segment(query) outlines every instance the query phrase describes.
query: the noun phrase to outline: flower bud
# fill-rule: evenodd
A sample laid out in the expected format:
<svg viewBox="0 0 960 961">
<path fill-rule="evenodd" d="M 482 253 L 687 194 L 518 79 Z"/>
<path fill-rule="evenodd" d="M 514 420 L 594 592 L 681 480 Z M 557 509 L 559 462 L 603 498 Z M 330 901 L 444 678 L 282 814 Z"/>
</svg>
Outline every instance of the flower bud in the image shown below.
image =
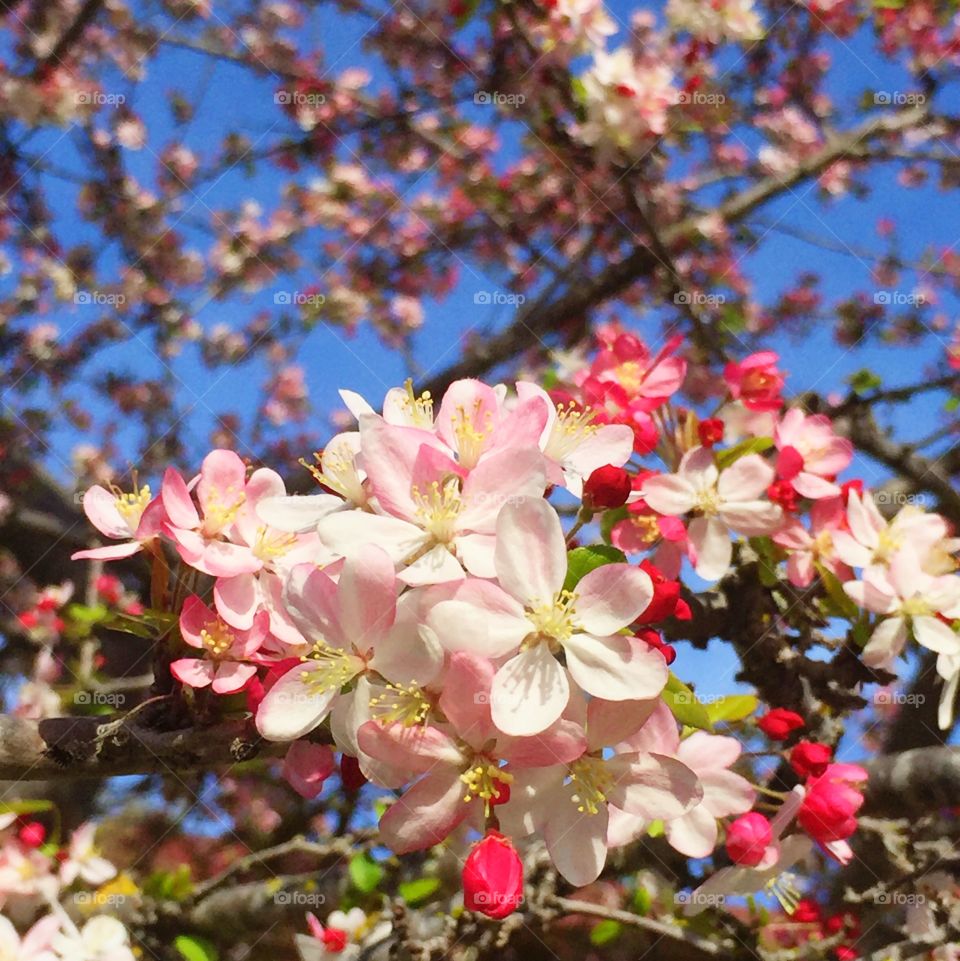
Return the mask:
<svg viewBox="0 0 960 961">
<path fill-rule="evenodd" d="M 727 828 L 726 848 L 730 857 L 736 864 L 754 867 L 760 863 L 773 839 L 772 828 L 767 818 L 756 812 L 750 812 L 735 819 Z"/>
<path fill-rule="evenodd" d="M 852 785 L 866 779 L 866 771 L 856 765 L 830 764 L 823 775 L 809 780 L 806 786 L 806 792 L 797 815 L 797 821 L 808 835 L 822 845 L 849 838 L 857 828 L 856 813 L 864 802 L 864 796 Z"/>
<path fill-rule="evenodd" d="M 805 727 L 805 723 L 802 717 L 795 712 L 782 708 L 775 708 L 757 720 L 758 726 L 770 739 L 780 741 L 785 740 L 795 730 Z"/>
<path fill-rule="evenodd" d="M 698 426 L 698 436 L 701 444 L 706 447 L 711 447 L 724 439 L 725 427 L 723 421 L 718 418 L 709 418 L 700 422 Z"/>
<path fill-rule="evenodd" d="M 832 751 L 829 746 L 804 740 L 794 746 L 789 757 L 789 762 L 794 771 L 802 778 L 817 777 L 823 774 L 832 759 Z"/>
<path fill-rule="evenodd" d="M 42 823 L 35 821 L 30 821 L 22 825 L 18 833 L 18 838 L 25 847 L 30 848 L 38 848 L 43 844 L 46 838 L 46 829 Z"/>
<path fill-rule="evenodd" d="M 498 832 L 491 830 L 472 849 L 465 862 L 462 875 L 465 909 L 478 912 L 495 919 L 502 919 L 516 910 L 523 897 L 523 869 L 521 859 L 509 839 Z"/>
<path fill-rule="evenodd" d="M 624 468 L 607 465 L 594 470 L 587 479 L 583 488 L 583 503 L 591 510 L 603 510 L 620 507 L 625 504 L 632 488 L 630 475 Z"/>
</svg>

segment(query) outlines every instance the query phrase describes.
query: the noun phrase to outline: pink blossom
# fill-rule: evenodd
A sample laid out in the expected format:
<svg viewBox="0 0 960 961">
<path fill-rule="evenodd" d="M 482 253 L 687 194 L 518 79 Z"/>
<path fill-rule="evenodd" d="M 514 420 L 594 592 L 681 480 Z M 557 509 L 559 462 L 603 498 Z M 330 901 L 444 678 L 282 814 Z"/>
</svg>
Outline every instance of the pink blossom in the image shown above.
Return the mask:
<svg viewBox="0 0 960 961">
<path fill-rule="evenodd" d="M 724 370 L 724 376 L 732 398 L 741 400 L 748 409 L 754 411 L 777 411 L 783 404 L 781 393 L 784 383 L 783 375 L 776 366 L 779 358 L 776 353 L 767 351 L 752 354 L 739 363 L 729 363 Z"/>
<path fill-rule="evenodd" d="M 786 412 L 777 427 L 774 437 L 779 454 L 777 465 L 777 475 L 788 482 L 803 496 L 814 499 L 838 496 L 841 489 L 831 480 L 851 463 L 854 448 L 849 440 L 836 435 L 828 418 L 822 415 L 807 416 L 797 407 Z"/>
<path fill-rule="evenodd" d="M 128 494 L 118 490 L 110 491 L 100 486 L 93 486 L 84 493 L 83 500 L 84 512 L 94 527 L 107 537 L 124 543 L 75 552 L 71 559 L 89 559 L 112 560 L 128 557 L 138 552 L 161 534 L 166 518 L 160 497 L 151 498 L 150 486 L 145 485 Z"/>
</svg>

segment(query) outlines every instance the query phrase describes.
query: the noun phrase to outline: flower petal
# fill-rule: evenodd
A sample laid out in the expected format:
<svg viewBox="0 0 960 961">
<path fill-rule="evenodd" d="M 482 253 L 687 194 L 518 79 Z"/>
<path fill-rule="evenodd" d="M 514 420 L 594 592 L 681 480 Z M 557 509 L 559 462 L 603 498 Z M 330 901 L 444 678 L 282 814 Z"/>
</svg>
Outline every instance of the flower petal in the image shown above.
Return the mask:
<svg viewBox="0 0 960 961">
<path fill-rule="evenodd" d="M 491 691 L 492 718 L 497 728 L 507 734 L 517 736 L 527 736 L 537 734 L 547 728 L 559 718 L 567 704 L 570 691 L 566 673 L 545 644 L 537 644 L 506 662 L 498 671 L 493 680 Z"/>
</svg>

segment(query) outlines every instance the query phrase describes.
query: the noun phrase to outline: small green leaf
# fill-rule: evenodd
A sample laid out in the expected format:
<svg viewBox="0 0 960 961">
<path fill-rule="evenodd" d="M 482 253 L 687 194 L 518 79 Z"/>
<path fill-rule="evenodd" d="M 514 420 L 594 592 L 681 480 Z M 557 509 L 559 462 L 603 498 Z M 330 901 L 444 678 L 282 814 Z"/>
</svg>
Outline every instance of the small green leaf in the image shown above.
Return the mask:
<svg viewBox="0 0 960 961">
<path fill-rule="evenodd" d="M 718 469 L 722 470 L 730 466 L 738 460 L 746 455 L 764 452 L 773 446 L 773 439 L 769 437 L 752 437 L 742 441 L 730 448 L 717 452 L 716 457 L 716 464 Z"/>
<path fill-rule="evenodd" d="M 712 724 L 705 707 L 697 698 L 693 691 L 671 672 L 666 686 L 662 692 L 661 697 L 670 709 L 676 719 L 681 723 L 697 729 L 712 730 Z"/>
<path fill-rule="evenodd" d="M 852 389 L 858 396 L 862 396 L 878 388 L 882 385 L 882 379 L 874 372 L 867 368 L 863 368 L 846 378 Z"/>
<path fill-rule="evenodd" d="M 209 941 L 196 935 L 180 935 L 174 938 L 174 946 L 181 956 L 187 961 L 218 961 L 219 955 L 217 948 Z"/>
<path fill-rule="evenodd" d="M 401 883 L 398 888 L 398 892 L 408 905 L 415 906 L 428 900 L 440 887 L 440 880 L 435 877 L 425 877 Z"/>
<path fill-rule="evenodd" d="M 382 868 L 365 853 L 354 857 L 349 863 L 348 869 L 351 880 L 356 889 L 362 893 L 367 894 L 375 891 L 383 877 L 384 872 Z"/>
<path fill-rule="evenodd" d="M 591 571 L 602 566 L 613 563 L 626 563 L 626 556 L 622 551 L 607 545 L 596 545 L 587 547 L 578 547 L 568 552 L 568 571 L 564 586 L 566 590 L 572 591 L 580 580 Z"/>
<path fill-rule="evenodd" d="M 621 933 L 622 929 L 622 925 L 617 921 L 610 919 L 603 919 L 593 927 L 590 934 L 590 940 L 593 945 L 598 947 L 611 942 L 617 939 Z"/>
<path fill-rule="evenodd" d="M 842 584 L 835 574 L 817 562 L 816 567 L 836 616 L 839 616 L 851 621 L 857 620 L 860 615 L 860 610 L 857 605 L 844 590 Z"/>
<path fill-rule="evenodd" d="M 611 543 L 611 536 L 613 527 L 622 520 L 628 518 L 629 514 L 626 506 L 609 510 L 603 512 L 600 518 L 600 528 L 602 537 L 605 543 Z"/>
<path fill-rule="evenodd" d="M 633 897 L 633 908 L 635 913 L 641 916 L 645 916 L 649 914 L 652 907 L 652 896 L 649 890 L 645 886 L 641 885 L 635 891 Z"/>
<path fill-rule="evenodd" d="M 706 712 L 712 724 L 742 720 L 754 713 L 758 706 L 758 698 L 753 695 L 726 695 L 706 705 Z"/>
<path fill-rule="evenodd" d="M 83 625 L 93 625 L 102 621 L 109 613 L 108 609 L 105 605 L 99 604 L 93 606 L 89 606 L 80 604 L 70 604 L 66 610 L 67 618 Z"/>
<path fill-rule="evenodd" d="M 53 802 L 48 800 L 24 800 L 22 801 L 0 802 L 0 814 L 30 815 L 45 812 L 54 808 Z"/>
<path fill-rule="evenodd" d="M 945 412 L 951 413 L 956 411 L 960 406 L 960 397 L 956 396 L 951 396 L 945 403 L 943 408 Z"/>
<path fill-rule="evenodd" d="M 663 821 L 658 819 L 651 822 L 647 827 L 646 833 L 650 838 L 655 838 L 663 836 L 665 829 L 665 825 Z"/>
</svg>

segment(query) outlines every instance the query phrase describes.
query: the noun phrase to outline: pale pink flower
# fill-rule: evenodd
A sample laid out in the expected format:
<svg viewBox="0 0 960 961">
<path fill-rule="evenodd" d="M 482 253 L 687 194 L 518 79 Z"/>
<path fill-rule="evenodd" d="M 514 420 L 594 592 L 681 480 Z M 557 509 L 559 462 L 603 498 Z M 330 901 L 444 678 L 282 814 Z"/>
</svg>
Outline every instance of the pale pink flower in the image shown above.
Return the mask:
<svg viewBox="0 0 960 961">
<path fill-rule="evenodd" d="M 317 527 L 321 543 L 339 556 L 348 556 L 362 543 L 377 543 L 399 567 L 398 577 L 411 586 L 463 579 L 465 568 L 480 577 L 493 576 L 494 533 L 498 511 L 511 498 L 528 494 L 540 497 L 546 484 L 542 455 L 535 449 L 504 449 L 485 457 L 468 473 L 442 449 L 442 441 L 421 430 L 391 426 L 380 419 L 364 418 L 361 425 L 363 459 L 370 487 L 381 513 L 346 511 L 326 516 Z"/>
<path fill-rule="evenodd" d="M 180 555 L 187 564 L 213 576 L 229 576 L 257 570 L 263 565 L 247 546 L 230 543 L 227 536 L 246 500 L 246 468 L 238 454 L 227 450 L 214 450 L 204 458 L 198 481 L 192 490 L 196 493 L 200 511 L 191 497 L 191 489 L 175 469 L 169 467 L 164 476 L 161 495 L 168 519 L 165 530 L 174 541 Z"/>
<path fill-rule="evenodd" d="M 690 858 L 707 857 L 715 848 L 718 836 L 717 819 L 746 812 L 752 808 L 757 796 L 749 781 L 729 769 L 740 757 L 742 746 L 735 738 L 697 731 L 681 741 L 676 721 L 667 706 L 661 701 L 641 728 L 617 745 L 617 752 L 638 751 L 674 758 L 696 775 L 702 791 L 700 801 L 678 817 L 668 818 L 661 813 L 654 817 L 665 820 L 665 832 L 668 842 L 676 850 Z M 648 825 L 650 820 L 630 816 L 626 813 L 611 819 L 610 846 L 620 846 L 641 835 Z"/>
<path fill-rule="evenodd" d="M 949 618 L 960 617 L 960 577 L 953 575 L 936 576 L 925 573 L 914 549 L 904 546 L 894 555 L 886 569 L 871 566 L 863 571 L 862 580 L 844 583 L 844 590 L 860 607 L 882 616 L 862 652 L 862 661 L 872 667 L 889 667 L 902 651 L 910 632 L 921 646 L 938 653 L 953 656 L 960 655 L 960 636 L 936 615 L 941 614 Z"/>
<path fill-rule="evenodd" d="M 581 496 L 583 481 L 596 469 L 606 465 L 621 466 L 627 462 L 633 452 L 633 431 L 629 426 L 621 424 L 604 424 L 597 422 L 596 415 L 592 410 L 574 404 L 555 406 L 548 394 L 536 384 L 518 381 L 517 390 L 522 403 L 539 397 L 547 414 L 539 439 L 540 447 L 549 464 L 547 479 L 551 483 L 560 484 L 577 496 Z"/>
<path fill-rule="evenodd" d="M 289 612 L 303 635 L 314 645 L 310 655 L 283 676 L 271 687 L 258 708 L 256 723 L 261 735 L 270 740 L 294 740 L 314 729 L 328 715 L 340 690 L 362 675 L 373 672 L 389 681 L 426 683 L 438 673 L 443 659 L 437 643 L 415 623 L 397 620 L 397 582 L 391 560 L 379 547 L 368 544 L 344 564 L 338 583 L 312 565 L 300 565 L 291 572 L 285 596 Z"/>
<path fill-rule="evenodd" d="M 21 938 L 16 929 L 8 918 L 0 916 L 0 957 L 5 961 L 58 961 L 51 949 L 51 943 L 61 924 L 60 919 L 53 915 L 47 915 L 35 923 Z"/>
<path fill-rule="evenodd" d="M 160 535 L 167 517 L 159 497 L 151 499 L 150 487 L 145 485 L 128 494 L 118 490 L 109 490 L 98 485 L 87 490 L 83 496 L 83 509 L 90 522 L 106 537 L 123 543 L 75 552 L 70 559 L 91 559 L 110 560 L 126 558 L 142 550 L 145 545 Z"/>
<path fill-rule="evenodd" d="M 851 491 L 847 504 L 847 520 L 849 531 L 837 531 L 833 537 L 836 554 L 844 562 L 853 567 L 865 568 L 876 565 L 885 566 L 902 547 L 908 544 L 923 565 L 933 548 L 948 535 L 947 524 L 940 515 L 925 512 L 913 505 L 905 505 L 889 523 L 880 513 L 871 494 L 867 491 L 861 496 L 855 491 Z"/>
<path fill-rule="evenodd" d="M 588 573 L 572 593 L 562 589 L 567 571 L 567 551 L 559 517 L 547 502 L 538 498 L 518 498 L 503 508 L 497 521 L 495 565 L 498 586 L 487 581 L 469 580 L 457 588 L 455 596 L 434 605 L 426 620 L 447 650 L 463 650 L 490 658 L 509 658 L 498 668 L 491 691 L 493 720 L 499 730 L 516 736 L 533 735 L 549 727 L 564 711 L 571 691 L 567 671 L 586 692 L 612 700 L 646 699 L 657 696 L 668 679 L 663 657 L 641 645 L 633 645 L 619 631 L 634 621 L 654 597 L 652 583 L 644 571 L 626 564 L 609 564 Z M 566 661 L 565 669 L 555 655 L 562 650 Z"/>
<path fill-rule="evenodd" d="M 248 660 L 259 650 L 267 636 L 269 627 L 269 615 L 264 610 L 254 618 L 250 630 L 242 631 L 230 626 L 195 595 L 187 598 L 183 605 L 179 621 L 181 635 L 187 644 L 203 652 L 204 658 L 183 658 L 173 661 L 170 666 L 171 673 L 184 684 L 194 688 L 211 687 L 216 694 L 231 694 L 243 689 L 256 672 L 257 667 Z"/>
<path fill-rule="evenodd" d="M 795 490 L 805 497 L 816 499 L 840 495 L 840 489 L 831 479 L 848 467 L 853 457 L 853 446 L 848 439 L 837 436 L 829 419 L 822 415 L 807 416 L 797 407 L 785 413 L 775 430 L 774 438 L 779 454 L 777 461 L 777 473 L 780 478 L 790 482 Z"/>
<path fill-rule="evenodd" d="M 580 886 L 594 882 L 604 868 L 608 846 L 608 825 L 612 808 L 646 820 L 679 818 L 700 802 L 702 792 L 696 775 L 685 764 L 673 758 L 644 751 L 619 750 L 609 755 L 603 748 L 626 739 L 644 723 L 656 701 L 607 701 L 595 696 L 586 707 L 584 720 L 585 742 L 582 752 L 576 758 L 539 769 L 516 772 L 511 801 L 522 801 L 530 807 L 527 828 L 542 833 L 553 864 L 569 883 Z M 510 804 L 504 813 L 509 816 Z"/>
<path fill-rule="evenodd" d="M 439 707 L 452 726 L 452 732 L 432 725 L 368 722 L 360 728 L 358 738 L 361 748 L 373 757 L 402 768 L 419 778 L 384 814 L 380 822 L 381 836 L 397 854 L 434 846 L 469 817 L 476 828 L 482 828 L 484 812 L 507 797 L 514 776 L 500 766 L 504 760 L 513 762 L 511 767 L 532 767 L 569 762 L 583 754 L 585 743 L 579 726 L 561 720 L 534 737 L 516 738 L 503 736 L 492 723 L 489 693 L 494 668 L 482 659 L 460 654 L 444 681 L 439 698 Z"/>
<path fill-rule="evenodd" d="M 82 929 L 78 929 L 64 914 L 62 930 L 54 935 L 51 943 L 59 961 L 138 961 L 130 946 L 129 934 L 123 923 L 115 918 L 105 915 L 96 916 L 85 922 Z"/>
<path fill-rule="evenodd" d="M 60 879 L 63 885 L 69 885 L 78 877 L 91 886 L 99 886 L 114 877 L 117 872 L 113 864 L 101 856 L 95 844 L 96 825 L 91 822 L 86 822 L 75 830 L 72 835 L 66 857 L 60 865 Z"/>
<path fill-rule="evenodd" d="M 722 472 L 715 466 L 712 451 L 698 446 L 685 454 L 676 474 L 654 476 L 643 482 L 642 496 L 650 507 L 667 516 L 682 516 L 694 511 L 698 515 L 688 524 L 688 538 L 695 555 L 695 571 L 706 580 L 717 580 L 729 569 L 732 557 L 731 529 L 748 537 L 774 533 L 782 523 L 781 507 L 761 498 L 774 478 L 774 471 L 759 455 L 751 454 L 740 458 Z"/>
<path fill-rule="evenodd" d="M 796 518 L 790 518 L 778 532 L 773 535 L 774 542 L 787 550 L 787 574 L 789 582 L 799 587 L 808 587 L 815 577 L 818 564 L 835 574 L 842 581 L 850 579 L 853 575 L 849 567 L 839 559 L 835 545 L 835 538 L 845 524 L 845 512 L 841 498 L 825 498 L 814 503 L 810 513 L 810 531 Z"/>
</svg>

